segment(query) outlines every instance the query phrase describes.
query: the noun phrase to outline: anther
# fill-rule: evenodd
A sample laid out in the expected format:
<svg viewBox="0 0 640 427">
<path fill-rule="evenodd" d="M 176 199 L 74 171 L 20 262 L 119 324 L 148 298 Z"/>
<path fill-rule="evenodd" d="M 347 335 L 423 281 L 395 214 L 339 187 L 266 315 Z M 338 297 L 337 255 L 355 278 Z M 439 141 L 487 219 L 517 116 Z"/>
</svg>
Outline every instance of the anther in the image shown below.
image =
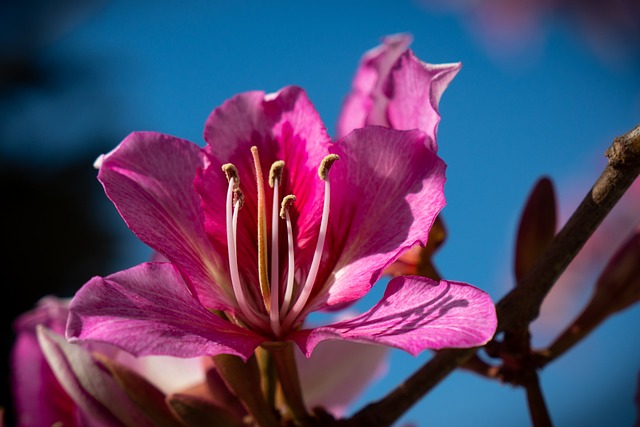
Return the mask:
<svg viewBox="0 0 640 427">
<path fill-rule="evenodd" d="M 273 188 L 277 179 L 278 182 L 278 186 L 280 184 L 284 166 L 284 161 L 280 160 L 273 163 L 270 169 L 269 178 L 269 184 L 271 188 Z"/>
<path fill-rule="evenodd" d="M 291 194 L 284 197 L 281 203 L 280 217 L 283 219 L 286 219 L 286 213 L 289 209 L 295 200 L 296 202 L 296 196 Z"/>
<path fill-rule="evenodd" d="M 244 203 L 244 196 L 242 192 L 239 188 L 237 188 L 233 190 L 233 203 L 235 207 L 236 205 L 236 209 L 239 209 L 243 207 Z"/>
<path fill-rule="evenodd" d="M 224 172 L 228 181 L 234 180 L 234 190 L 238 189 L 239 185 L 239 177 L 237 168 L 232 164 L 231 163 L 227 163 L 227 164 L 222 165 L 222 169 Z"/>
<path fill-rule="evenodd" d="M 327 179 L 328 173 L 332 165 L 335 161 L 339 159 L 339 156 L 335 154 L 328 154 L 322 161 L 318 169 L 318 174 L 321 179 L 326 181 Z"/>
</svg>

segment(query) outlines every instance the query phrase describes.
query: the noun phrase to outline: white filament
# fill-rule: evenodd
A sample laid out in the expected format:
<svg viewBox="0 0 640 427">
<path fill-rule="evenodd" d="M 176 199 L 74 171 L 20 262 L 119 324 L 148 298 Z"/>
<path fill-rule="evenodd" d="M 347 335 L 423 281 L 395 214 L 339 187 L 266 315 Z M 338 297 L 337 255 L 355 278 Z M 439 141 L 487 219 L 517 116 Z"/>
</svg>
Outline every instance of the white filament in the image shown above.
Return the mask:
<svg viewBox="0 0 640 427">
<path fill-rule="evenodd" d="M 287 228 L 288 244 L 288 269 L 287 280 L 281 313 L 286 314 L 289 308 L 291 301 L 293 292 L 294 282 L 294 270 L 295 266 L 294 261 L 293 233 L 291 220 L 288 209 L 285 209 L 285 215 Z"/>
<path fill-rule="evenodd" d="M 226 223 L 229 261 L 232 286 L 238 305 L 243 315 L 250 321 L 257 325 L 261 325 L 261 320 L 251 308 L 248 304 L 240 281 L 240 277 L 238 268 L 237 249 L 237 223 L 238 213 L 240 206 L 240 200 L 236 201 L 234 210 L 233 201 L 233 191 L 235 183 L 235 178 L 230 178 L 226 201 Z"/>
<path fill-rule="evenodd" d="M 325 183 L 324 203 L 319 234 L 310 269 L 308 275 L 298 298 L 285 319 L 283 327 L 286 329 L 290 327 L 302 311 L 310 296 L 319 268 L 321 260 L 328 227 L 328 222 L 330 202 L 330 186 L 328 176 Z"/>
<path fill-rule="evenodd" d="M 279 205 L 278 201 L 279 197 L 279 191 L 278 189 L 279 181 L 277 177 L 275 177 L 273 187 L 272 220 L 271 263 L 271 291 L 270 316 L 271 326 L 274 333 L 278 337 L 281 333 L 280 325 L 279 302 L 279 275 L 278 266 L 279 262 L 278 255 L 278 238 L 279 230 L 278 226 L 279 216 Z"/>
</svg>

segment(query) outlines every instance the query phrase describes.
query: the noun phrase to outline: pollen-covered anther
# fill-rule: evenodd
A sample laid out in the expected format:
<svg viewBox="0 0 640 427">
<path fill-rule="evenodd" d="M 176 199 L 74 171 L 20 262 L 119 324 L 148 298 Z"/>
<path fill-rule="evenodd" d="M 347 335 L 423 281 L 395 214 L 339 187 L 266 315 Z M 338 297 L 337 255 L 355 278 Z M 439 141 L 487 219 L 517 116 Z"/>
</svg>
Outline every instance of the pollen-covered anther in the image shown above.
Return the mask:
<svg viewBox="0 0 640 427">
<path fill-rule="evenodd" d="M 327 181 L 328 173 L 331 167 L 336 160 L 339 160 L 339 156 L 335 154 L 328 154 L 322 161 L 318 169 L 318 174 L 321 179 Z"/>
<path fill-rule="evenodd" d="M 242 191 L 238 188 L 237 188 L 233 190 L 233 203 L 235 207 L 236 205 L 236 209 L 239 209 L 243 207 L 244 203 L 244 195 Z"/>
<path fill-rule="evenodd" d="M 226 178 L 230 183 L 233 178 L 234 191 L 238 189 L 239 187 L 239 176 L 237 168 L 232 164 L 231 163 L 227 163 L 223 165 L 222 164 L 222 169 L 225 174 Z"/>
<path fill-rule="evenodd" d="M 271 165 L 269 176 L 269 184 L 272 189 L 276 184 L 276 180 L 279 186 L 280 185 L 284 166 L 284 161 L 278 160 Z"/>
<path fill-rule="evenodd" d="M 286 214 L 290 207 L 296 199 L 295 195 L 291 194 L 284 197 L 281 203 L 280 217 L 283 219 L 286 219 Z"/>
</svg>

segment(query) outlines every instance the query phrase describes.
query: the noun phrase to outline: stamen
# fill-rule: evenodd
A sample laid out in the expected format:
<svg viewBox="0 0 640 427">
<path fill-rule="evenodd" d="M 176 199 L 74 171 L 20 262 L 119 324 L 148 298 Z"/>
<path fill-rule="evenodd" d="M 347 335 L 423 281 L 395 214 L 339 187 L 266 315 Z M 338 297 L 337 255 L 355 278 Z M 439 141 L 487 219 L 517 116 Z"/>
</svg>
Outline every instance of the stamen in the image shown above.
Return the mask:
<svg viewBox="0 0 640 427">
<path fill-rule="evenodd" d="M 280 290 L 279 289 L 279 260 L 278 256 L 279 250 L 278 246 L 279 234 L 278 202 L 279 198 L 279 187 L 284 165 L 284 161 L 275 161 L 271 167 L 269 178 L 269 184 L 273 189 L 272 212 L 272 229 L 271 252 L 271 296 L 270 301 L 271 307 L 270 312 L 269 310 L 272 329 L 276 336 L 280 336 L 281 332 L 280 326 L 279 303 Z"/>
<path fill-rule="evenodd" d="M 286 219 L 286 212 L 287 214 L 290 207 L 296 199 L 296 195 L 288 195 L 283 198 L 281 205 L 280 217 L 283 219 Z"/>
<path fill-rule="evenodd" d="M 294 283 L 294 271 L 295 267 L 294 258 L 292 224 L 289 212 L 291 206 L 296 199 L 295 195 L 288 195 L 283 198 L 280 216 L 286 220 L 288 241 L 288 269 L 287 280 L 281 312 L 284 316 L 287 313 L 292 299 Z"/>
<path fill-rule="evenodd" d="M 316 247 L 308 275 L 302 288 L 299 296 L 291 310 L 288 314 L 283 325 L 285 329 L 289 328 L 303 309 L 308 300 L 313 289 L 313 285 L 317 277 L 321 260 L 328 227 L 328 222 L 330 203 L 330 185 L 328 177 L 328 173 L 331 166 L 339 157 L 332 153 L 324 158 L 319 168 L 318 173 L 319 177 L 325 181 L 325 185 L 324 202 L 320 228 Z"/>
<path fill-rule="evenodd" d="M 274 188 L 274 185 L 278 185 L 279 184 L 275 184 L 276 180 L 281 183 L 281 179 L 283 171 L 284 165 L 284 161 L 280 160 L 275 162 L 274 162 L 271 167 L 269 177 L 269 183 L 270 187 Z"/>
<path fill-rule="evenodd" d="M 326 181 L 328 177 L 328 173 L 331 167 L 335 161 L 339 159 L 339 156 L 335 154 L 330 154 L 325 157 L 322 161 L 320 167 L 319 165 L 318 173 L 319 177 L 323 180 Z"/>
<path fill-rule="evenodd" d="M 264 180 L 257 147 L 253 146 L 251 150 L 253 157 L 257 183 L 257 199 L 258 204 L 257 221 L 258 243 L 258 273 L 261 293 L 266 310 L 270 312 L 270 290 L 267 266 L 267 248 L 266 235 L 267 231 Z"/>
<path fill-rule="evenodd" d="M 244 196 L 242 192 L 238 187 L 237 189 L 233 190 L 233 202 L 236 210 L 237 210 L 243 207 L 244 203 Z"/>
<path fill-rule="evenodd" d="M 230 273 L 233 291 L 240 310 L 247 320 L 257 325 L 261 324 L 261 320 L 255 315 L 254 311 L 250 308 L 246 299 L 244 293 L 240 280 L 237 258 L 237 241 L 236 237 L 238 212 L 242 204 L 242 194 L 238 188 L 234 188 L 237 182 L 236 178 L 230 176 L 226 202 L 226 225 L 228 248 L 228 255 L 230 267 Z M 234 196 L 237 198 L 234 204 Z M 235 209 L 232 208 L 235 203 Z"/>
<path fill-rule="evenodd" d="M 235 190 L 239 188 L 239 175 L 237 169 L 233 164 L 229 163 L 222 165 L 222 169 L 225 174 L 228 181 L 234 180 L 235 185 L 233 189 Z"/>
</svg>

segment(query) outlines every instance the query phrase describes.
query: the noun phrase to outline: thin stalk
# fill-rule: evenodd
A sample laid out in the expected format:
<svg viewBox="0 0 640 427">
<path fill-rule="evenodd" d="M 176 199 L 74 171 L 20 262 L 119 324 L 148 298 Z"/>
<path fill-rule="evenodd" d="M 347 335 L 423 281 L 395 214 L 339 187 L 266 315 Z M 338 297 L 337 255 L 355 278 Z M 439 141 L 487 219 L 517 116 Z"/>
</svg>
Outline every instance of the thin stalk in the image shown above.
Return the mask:
<svg viewBox="0 0 640 427">
<path fill-rule="evenodd" d="M 537 372 L 533 371 L 524 386 L 526 391 L 528 405 L 533 427 L 552 427 L 552 423 L 542 391 L 540 386 L 539 379 Z"/>
</svg>

